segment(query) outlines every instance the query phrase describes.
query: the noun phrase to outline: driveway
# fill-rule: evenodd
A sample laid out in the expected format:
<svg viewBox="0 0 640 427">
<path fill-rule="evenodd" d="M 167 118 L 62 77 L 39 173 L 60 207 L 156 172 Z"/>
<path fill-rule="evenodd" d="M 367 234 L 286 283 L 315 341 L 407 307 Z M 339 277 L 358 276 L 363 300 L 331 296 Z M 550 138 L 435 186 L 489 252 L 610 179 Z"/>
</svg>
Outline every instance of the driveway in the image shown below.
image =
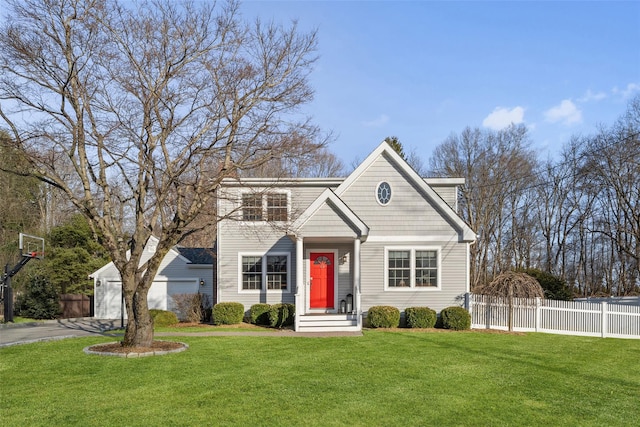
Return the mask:
<svg viewBox="0 0 640 427">
<path fill-rule="evenodd" d="M 120 327 L 120 320 L 111 320 L 88 318 L 74 318 L 72 319 L 63 319 L 43 321 L 43 322 L 19 324 L 4 324 L 0 325 L 0 348 L 13 345 L 75 337 L 98 335 L 106 335 L 106 332 Z"/>
<path fill-rule="evenodd" d="M 121 323 L 120 319 L 113 320 L 88 318 L 75 318 L 73 319 L 66 319 L 50 320 L 34 323 L 6 324 L 0 324 L 0 348 L 14 345 L 76 337 L 96 335 L 119 337 L 123 336 L 109 333 L 109 331 L 120 328 Z M 313 337 L 317 338 L 328 337 L 362 336 L 362 331 L 350 332 L 295 332 L 289 329 L 276 331 L 272 330 L 268 331 L 249 332 L 245 331 L 240 332 L 226 331 L 188 332 L 156 332 L 155 336 L 263 336 L 274 337 L 278 336 L 299 337 Z"/>
</svg>

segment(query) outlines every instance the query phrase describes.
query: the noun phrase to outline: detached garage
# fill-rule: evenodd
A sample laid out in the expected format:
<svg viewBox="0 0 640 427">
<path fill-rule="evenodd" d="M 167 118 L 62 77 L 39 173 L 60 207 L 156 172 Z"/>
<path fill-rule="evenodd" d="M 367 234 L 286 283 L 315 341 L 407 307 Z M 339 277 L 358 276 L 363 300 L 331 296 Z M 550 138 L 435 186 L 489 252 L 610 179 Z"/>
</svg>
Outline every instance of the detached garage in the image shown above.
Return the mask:
<svg viewBox="0 0 640 427">
<path fill-rule="evenodd" d="M 214 265 L 212 248 L 189 248 L 175 247 L 167 253 L 162 262 L 148 294 L 149 308 L 174 311 L 174 303 L 172 295 L 181 294 L 207 294 L 211 299 L 213 292 Z M 94 317 L 104 319 L 120 319 L 122 307 L 121 278 L 113 263 L 109 263 L 90 275 L 94 282 Z M 147 243 L 145 249 L 146 255 L 140 262 L 145 262 L 155 252 L 158 240 L 153 236 Z M 126 309 L 124 315 L 126 319 Z"/>
</svg>

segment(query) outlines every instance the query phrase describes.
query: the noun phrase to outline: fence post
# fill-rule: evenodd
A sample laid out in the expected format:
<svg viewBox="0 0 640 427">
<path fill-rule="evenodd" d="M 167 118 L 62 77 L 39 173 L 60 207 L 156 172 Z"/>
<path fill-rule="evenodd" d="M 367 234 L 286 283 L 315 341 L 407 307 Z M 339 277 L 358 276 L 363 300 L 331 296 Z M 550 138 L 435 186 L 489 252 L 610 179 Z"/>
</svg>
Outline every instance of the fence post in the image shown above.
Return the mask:
<svg viewBox="0 0 640 427">
<path fill-rule="evenodd" d="M 466 292 L 468 293 L 465 293 L 464 300 L 465 307 L 470 314 L 471 314 L 472 310 L 470 298 L 471 296 L 470 292 Z"/>
<path fill-rule="evenodd" d="M 540 327 L 541 323 L 541 299 L 540 297 L 536 297 L 535 316 L 535 332 L 539 332 Z"/>
<path fill-rule="evenodd" d="M 602 318 L 601 323 L 601 337 L 604 338 L 607 336 L 608 323 L 607 304 L 606 302 L 602 302 L 601 305 L 601 314 Z"/>
</svg>

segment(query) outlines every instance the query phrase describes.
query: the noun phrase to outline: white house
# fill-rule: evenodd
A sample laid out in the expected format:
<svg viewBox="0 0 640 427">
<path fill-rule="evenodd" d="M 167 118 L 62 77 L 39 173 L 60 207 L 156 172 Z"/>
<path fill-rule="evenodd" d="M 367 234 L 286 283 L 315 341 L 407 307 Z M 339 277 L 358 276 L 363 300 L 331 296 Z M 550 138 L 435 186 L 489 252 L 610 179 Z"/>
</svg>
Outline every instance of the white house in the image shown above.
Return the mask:
<svg viewBox="0 0 640 427">
<path fill-rule="evenodd" d="M 458 185 L 464 184 L 464 179 L 456 178 L 423 179 L 384 141 L 347 178 L 271 179 L 225 179 L 217 193 L 218 213 L 227 216 L 217 227 L 217 284 L 214 288 L 217 301 L 241 302 L 248 311 L 252 304 L 285 302 L 296 304 L 295 329 L 300 331 L 359 330 L 368 308 L 377 305 L 390 305 L 402 310 L 415 306 L 426 306 L 438 311 L 448 306 L 464 304 L 464 296 L 469 290 L 469 247 L 475 240 L 476 234 L 457 214 Z"/>
<path fill-rule="evenodd" d="M 190 248 L 174 247 L 167 253 L 162 262 L 148 294 L 149 309 L 174 310 L 173 294 L 193 294 L 198 293 L 212 295 L 214 274 L 213 255 L 213 250 L 205 248 Z M 122 289 L 121 278 L 114 264 L 110 262 L 90 275 L 94 282 L 94 316 L 103 319 L 121 319 L 122 301 Z M 156 250 L 158 239 L 151 236 L 145 247 L 145 254 L 140 263 L 146 262 Z M 126 309 L 123 315 L 126 319 Z"/>
</svg>

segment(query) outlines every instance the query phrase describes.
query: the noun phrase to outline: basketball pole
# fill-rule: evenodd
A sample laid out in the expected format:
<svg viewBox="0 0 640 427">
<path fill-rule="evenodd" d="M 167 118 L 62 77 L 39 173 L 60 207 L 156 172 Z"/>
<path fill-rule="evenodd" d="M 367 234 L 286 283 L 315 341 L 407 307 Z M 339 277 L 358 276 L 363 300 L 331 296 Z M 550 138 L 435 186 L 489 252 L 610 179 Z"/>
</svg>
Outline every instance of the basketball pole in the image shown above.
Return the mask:
<svg viewBox="0 0 640 427">
<path fill-rule="evenodd" d="M 9 270 L 9 264 L 5 264 L 5 271 L 2 280 L 4 304 L 4 319 L 5 323 L 14 322 L 14 317 L 13 313 L 14 309 L 13 292 L 11 285 L 11 278 L 21 270 L 23 266 L 27 264 L 32 259 L 36 257 L 36 253 L 28 255 L 22 255 L 22 259 L 16 265 L 13 269 Z"/>
</svg>

